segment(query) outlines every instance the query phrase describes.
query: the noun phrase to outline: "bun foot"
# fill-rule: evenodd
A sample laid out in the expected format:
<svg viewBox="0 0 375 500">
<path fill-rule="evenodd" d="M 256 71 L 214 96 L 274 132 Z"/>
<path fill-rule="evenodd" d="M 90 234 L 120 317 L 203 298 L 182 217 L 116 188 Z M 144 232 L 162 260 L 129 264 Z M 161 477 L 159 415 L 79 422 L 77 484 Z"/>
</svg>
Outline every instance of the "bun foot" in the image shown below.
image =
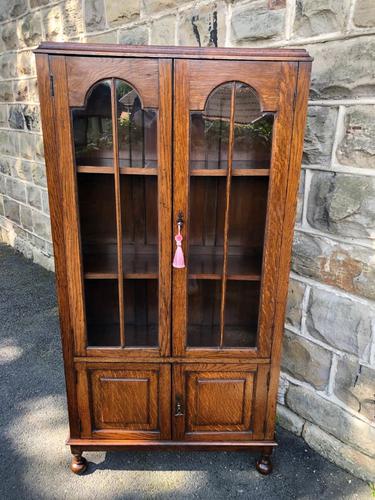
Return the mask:
<svg viewBox="0 0 375 500">
<path fill-rule="evenodd" d="M 267 475 L 271 473 L 273 468 L 273 467 L 271 459 L 269 455 L 262 455 L 260 459 L 256 462 L 256 468 L 259 473 L 263 475 Z"/>
<path fill-rule="evenodd" d="M 71 471 L 76 474 L 82 474 L 86 471 L 87 467 L 88 466 L 87 461 L 82 455 L 82 453 L 75 453 L 73 455 L 70 467 Z"/>
</svg>

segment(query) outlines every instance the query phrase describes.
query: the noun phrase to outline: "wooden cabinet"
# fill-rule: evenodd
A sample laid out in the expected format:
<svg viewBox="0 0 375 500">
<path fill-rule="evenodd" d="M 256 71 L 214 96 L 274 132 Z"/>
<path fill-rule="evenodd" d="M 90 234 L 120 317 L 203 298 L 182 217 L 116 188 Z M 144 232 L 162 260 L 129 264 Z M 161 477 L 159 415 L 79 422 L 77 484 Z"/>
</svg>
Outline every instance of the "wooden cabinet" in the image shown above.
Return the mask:
<svg viewBox="0 0 375 500">
<path fill-rule="evenodd" d="M 68 401 L 73 472 L 81 472 L 87 467 L 81 451 L 132 448 L 249 448 L 263 451 L 257 467 L 263 474 L 271 471 L 270 454 L 274 446 L 275 410 L 291 246 L 307 103 L 311 59 L 304 50 L 207 49 L 44 43 L 36 50 L 38 81 L 41 104 Z"/>
</svg>

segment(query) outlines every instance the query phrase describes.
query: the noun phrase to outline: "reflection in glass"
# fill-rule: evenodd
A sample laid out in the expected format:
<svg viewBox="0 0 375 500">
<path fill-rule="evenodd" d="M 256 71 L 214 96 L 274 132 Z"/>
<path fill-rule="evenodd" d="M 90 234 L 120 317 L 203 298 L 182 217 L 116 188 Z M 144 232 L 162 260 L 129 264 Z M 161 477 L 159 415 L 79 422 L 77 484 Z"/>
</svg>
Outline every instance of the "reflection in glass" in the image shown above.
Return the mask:
<svg viewBox="0 0 375 500">
<path fill-rule="evenodd" d="M 130 85 L 125 82 L 120 80 L 116 80 L 116 95 L 118 126 L 119 154 L 120 167 L 144 167 L 148 168 L 157 166 L 157 135 L 156 131 L 157 123 L 157 115 L 155 110 L 143 110 L 140 98 L 137 93 Z"/>
<path fill-rule="evenodd" d="M 111 84 L 110 80 L 104 80 L 95 85 L 88 96 L 85 108 L 73 109 L 72 112 L 74 141 L 76 164 L 78 166 L 111 166 L 113 162 L 113 153 L 112 146 L 113 142 L 112 129 L 111 106 Z"/>
<path fill-rule="evenodd" d="M 191 136 L 190 169 L 227 169 L 227 155 L 229 132 L 230 106 L 232 87 L 232 82 L 221 86 L 212 92 L 207 101 L 204 112 L 191 112 Z"/>
<path fill-rule="evenodd" d="M 242 83 L 236 83 L 234 130 L 233 168 L 270 168 L 272 138 L 273 118 L 273 114 L 262 114 L 259 99 L 255 91 L 247 85 Z"/>
</svg>

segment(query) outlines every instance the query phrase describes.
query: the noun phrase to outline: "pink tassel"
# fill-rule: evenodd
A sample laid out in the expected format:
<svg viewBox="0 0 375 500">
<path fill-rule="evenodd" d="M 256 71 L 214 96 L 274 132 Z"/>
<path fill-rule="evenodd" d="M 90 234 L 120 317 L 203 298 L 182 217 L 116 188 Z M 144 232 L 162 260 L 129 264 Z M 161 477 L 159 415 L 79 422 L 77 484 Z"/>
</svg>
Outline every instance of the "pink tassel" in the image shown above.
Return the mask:
<svg viewBox="0 0 375 500">
<path fill-rule="evenodd" d="M 183 238 L 181 234 L 180 233 L 180 228 L 179 226 L 179 231 L 177 235 L 175 237 L 176 244 L 177 246 L 173 261 L 173 264 L 172 264 L 174 268 L 185 268 L 185 264 L 183 251 L 182 248 L 182 242 Z"/>
</svg>

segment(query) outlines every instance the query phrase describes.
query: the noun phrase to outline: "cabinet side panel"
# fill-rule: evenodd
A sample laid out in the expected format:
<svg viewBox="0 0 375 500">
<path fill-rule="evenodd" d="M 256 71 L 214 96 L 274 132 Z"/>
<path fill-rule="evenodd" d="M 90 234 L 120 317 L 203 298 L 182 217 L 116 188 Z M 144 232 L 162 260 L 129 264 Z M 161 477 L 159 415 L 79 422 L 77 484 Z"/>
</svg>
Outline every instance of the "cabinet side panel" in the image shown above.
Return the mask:
<svg viewBox="0 0 375 500">
<path fill-rule="evenodd" d="M 275 312 L 270 381 L 267 410 L 266 440 L 274 437 L 276 404 L 281 357 L 285 310 L 287 297 L 289 277 L 289 271 L 293 236 L 296 210 L 297 196 L 300 174 L 300 168 L 302 157 L 304 132 L 306 120 L 310 77 L 311 63 L 300 63 L 298 72 L 297 89 L 294 108 L 293 129 L 288 177 L 288 184 L 286 198 L 286 208 L 283 225 L 283 236 L 281 246 L 281 255 L 279 265 L 279 270 L 277 296 L 277 306 Z"/>
<path fill-rule="evenodd" d="M 74 165 L 70 110 L 68 100 L 68 90 L 65 57 L 56 56 L 50 58 L 50 70 L 54 76 L 55 98 L 54 96 L 56 119 L 59 125 L 56 129 L 56 137 L 59 148 L 59 168 L 61 180 L 63 218 L 62 219 L 65 236 L 66 272 L 68 276 L 68 287 L 70 300 L 71 318 L 75 344 L 75 353 L 82 356 L 85 352 L 86 340 L 86 330 L 84 308 L 80 238 L 76 178 Z"/>
<path fill-rule="evenodd" d="M 75 374 L 73 361 L 74 355 L 74 349 L 70 311 L 66 267 L 65 240 L 63 218 L 63 209 L 60 172 L 58 159 L 59 153 L 55 125 L 55 114 L 53 98 L 50 91 L 49 64 L 47 55 L 37 54 L 36 61 L 43 133 L 50 210 L 55 266 L 55 274 L 60 323 L 65 375 L 68 406 L 70 437 L 79 437 L 79 420 L 78 416 Z"/>
</svg>

